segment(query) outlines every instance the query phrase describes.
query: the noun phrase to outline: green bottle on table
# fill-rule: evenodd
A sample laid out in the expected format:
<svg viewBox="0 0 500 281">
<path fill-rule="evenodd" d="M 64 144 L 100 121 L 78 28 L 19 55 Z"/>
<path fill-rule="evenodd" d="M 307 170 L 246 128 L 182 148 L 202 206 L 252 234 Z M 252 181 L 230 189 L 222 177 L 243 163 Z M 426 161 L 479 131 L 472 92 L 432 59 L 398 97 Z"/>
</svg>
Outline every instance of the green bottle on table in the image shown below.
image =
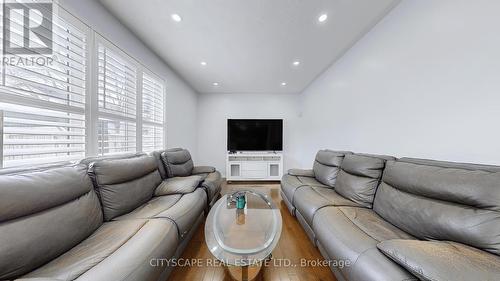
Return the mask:
<svg viewBox="0 0 500 281">
<path fill-rule="evenodd" d="M 236 208 L 239 209 L 244 209 L 246 203 L 245 194 L 241 194 L 237 196 L 236 201 Z"/>
</svg>

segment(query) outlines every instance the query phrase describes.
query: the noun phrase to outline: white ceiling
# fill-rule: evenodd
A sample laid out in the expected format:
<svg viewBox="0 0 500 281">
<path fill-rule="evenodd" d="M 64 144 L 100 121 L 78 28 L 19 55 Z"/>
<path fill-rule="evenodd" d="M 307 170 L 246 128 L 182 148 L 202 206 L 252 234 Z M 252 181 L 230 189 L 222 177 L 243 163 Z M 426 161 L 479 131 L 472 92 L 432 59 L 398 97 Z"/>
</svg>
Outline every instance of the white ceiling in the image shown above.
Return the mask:
<svg viewBox="0 0 500 281">
<path fill-rule="evenodd" d="M 393 0 L 141 0 L 98 0 L 112 13 L 192 85 L 199 93 L 299 93 L 333 62 L 392 8 L 400 1 Z M 317 19 L 321 14 L 328 14 L 327 20 L 321 24 Z M 179 14 L 182 20 L 178 23 L 172 19 L 172 14 Z M 296 60 L 300 61 L 300 65 L 296 67 L 291 63 Z M 206 66 L 200 65 L 202 61 L 207 62 Z M 214 87 L 214 81 L 221 84 Z"/>
</svg>

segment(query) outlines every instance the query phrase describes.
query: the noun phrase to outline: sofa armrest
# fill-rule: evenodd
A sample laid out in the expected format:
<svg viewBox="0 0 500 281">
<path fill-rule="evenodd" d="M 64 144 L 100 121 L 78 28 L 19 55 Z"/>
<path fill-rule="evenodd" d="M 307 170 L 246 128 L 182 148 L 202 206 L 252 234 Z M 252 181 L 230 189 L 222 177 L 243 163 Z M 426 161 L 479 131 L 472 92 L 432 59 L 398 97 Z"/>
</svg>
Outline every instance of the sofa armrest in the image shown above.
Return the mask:
<svg viewBox="0 0 500 281">
<path fill-rule="evenodd" d="M 431 241 L 409 240 L 396 239 L 380 242 L 376 247 L 387 256 L 421 280 L 493 280 L 497 280 L 500 276 L 500 257 L 491 253 L 459 243 L 448 241 Z"/>
<path fill-rule="evenodd" d="M 157 196 L 161 196 L 173 194 L 185 194 L 193 192 L 200 184 L 203 180 L 203 176 L 194 175 L 186 177 L 177 177 L 169 178 L 163 181 L 155 190 L 154 195 Z"/>
<path fill-rule="evenodd" d="M 214 167 L 208 166 L 194 166 L 192 172 L 193 175 L 205 173 L 210 173 L 215 172 L 216 169 Z"/>
<path fill-rule="evenodd" d="M 287 171 L 289 175 L 298 176 L 310 177 L 314 177 L 314 171 L 311 169 L 291 169 Z"/>
<path fill-rule="evenodd" d="M 201 188 L 205 189 L 207 193 L 208 200 L 209 204 L 214 198 L 218 198 L 220 194 L 222 182 L 223 182 L 220 172 L 216 171 L 213 172 L 208 174 L 205 178 L 201 183 Z"/>
</svg>

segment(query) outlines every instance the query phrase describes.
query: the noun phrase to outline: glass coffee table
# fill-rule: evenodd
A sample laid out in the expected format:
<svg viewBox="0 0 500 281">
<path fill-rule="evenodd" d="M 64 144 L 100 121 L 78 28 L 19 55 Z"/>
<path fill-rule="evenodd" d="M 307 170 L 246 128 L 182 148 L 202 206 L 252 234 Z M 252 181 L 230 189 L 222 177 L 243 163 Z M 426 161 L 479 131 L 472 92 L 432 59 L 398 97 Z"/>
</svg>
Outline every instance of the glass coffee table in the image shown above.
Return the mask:
<svg viewBox="0 0 500 281">
<path fill-rule="evenodd" d="M 234 279 L 241 280 L 252 280 L 258 275 L 262 262 L 271 257 L 271 253 L 279 241 L 282 228 L 282 220 L 280 212 L 269 196 L 250 190 L 243 190 L 222 196 L 214 205 L 208 215 L 205 225 L 205 239 L 210 252 L 227 266 L 228 270 Z"/>
</svg>

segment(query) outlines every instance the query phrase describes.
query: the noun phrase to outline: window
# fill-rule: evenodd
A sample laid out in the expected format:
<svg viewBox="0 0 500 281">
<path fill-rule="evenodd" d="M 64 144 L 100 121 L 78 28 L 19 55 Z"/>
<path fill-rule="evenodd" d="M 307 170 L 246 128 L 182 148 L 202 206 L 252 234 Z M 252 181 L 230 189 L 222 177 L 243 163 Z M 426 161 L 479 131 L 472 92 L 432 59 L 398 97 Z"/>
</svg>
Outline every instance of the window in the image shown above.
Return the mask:
<svg viewBox="0 0 500 281">
<path fill-rule="evenodd" d="M 136 141 L 137 86 L 137 68 L 132 60 L 124 54 L 112 47 L 105 40 L 101 40 L 97 45 L 97 60 L 98 68 L 97 73 L 98 77 L 97 80 L 98 112 L 99 116 L 98 123 L 98 154 L 102 155 L 125 152 L 135 152 L 137 148 Z"/>
<path fill-rule="evenodd" d="M 4 57 L 0 69 L 0 168 L 65 161 L 74 161 L 90 156 L 129 152 L 144 151 L 148 152 L 165 148 L 165 84 L 163 80 L 152 73 L 114 45 L 93 31 L 85 24 L 67 12 L 57 4 L 52 4 L 52 34 L 46 21 L 41 25 L 44 14 L 50 13 L 49 9 L 42 5 L 39 9 L 46 9 L 38 15 L 21 8 L 12 8 L 4 15 L 4 10 L 0 8 L 0 54 L 4 54 L 10 63 L 4 63 Z M 52 38 L 52 53 L 46 54 L 43 48 L 27 54 L 21 54 L 3 46 L 2 42 L 5 36 L 3 33 L 5 21 L 9 23 L 10 47 L 43 46 L 45 39 Z M 33 26 L 42 26 L 42 32 L 25 34 L 23 25 L 27 23 Z M 37 59 L 43 63 L 30 63 Z M 32 4 L 37 0 L 25 0 Z"/>
<path fill-rule="evenodd" d="M 146 73 L 143 73 L 142 86 L 142 140 L 143 150 L 147 152 L 164 148 L 164 89 L 163 84 L 160 79 L 154 77 Z"/>
<path fill-rule="evenodd" d="M 52 20 L 52 36 L 53 46 L 52 54 L 42 54 L 38 53 L 26 54 L 5 53 L 5 59 L 9 58 L 9 63 L 2 63 L 1 69 L 0 92 L 0 167 L 9 167 L 27 164 L 46 163 L 82 159 L 85 155 L 85 132 L 86 126 L 85 117 L 86 95 L 87 39 L 89 30 L 84 24 L 62 10 L 58 10 L 57 17 L 54 13 Z M 3 15 L 10 23 L 10 30 L 11 46 L 19 44 L 24 40 L 28 40 L 30 46 L 39 44 L 39 39 L 33 36 L 28 38 L 22 31 L 23 22 L 27 21 L 38 25 L 42 20 L 35 17 L 29 17 L 21 10 L 12 9 L 9 14 Z M 39 63 L 26 64 L 34 59 Z"/>
</svg>

